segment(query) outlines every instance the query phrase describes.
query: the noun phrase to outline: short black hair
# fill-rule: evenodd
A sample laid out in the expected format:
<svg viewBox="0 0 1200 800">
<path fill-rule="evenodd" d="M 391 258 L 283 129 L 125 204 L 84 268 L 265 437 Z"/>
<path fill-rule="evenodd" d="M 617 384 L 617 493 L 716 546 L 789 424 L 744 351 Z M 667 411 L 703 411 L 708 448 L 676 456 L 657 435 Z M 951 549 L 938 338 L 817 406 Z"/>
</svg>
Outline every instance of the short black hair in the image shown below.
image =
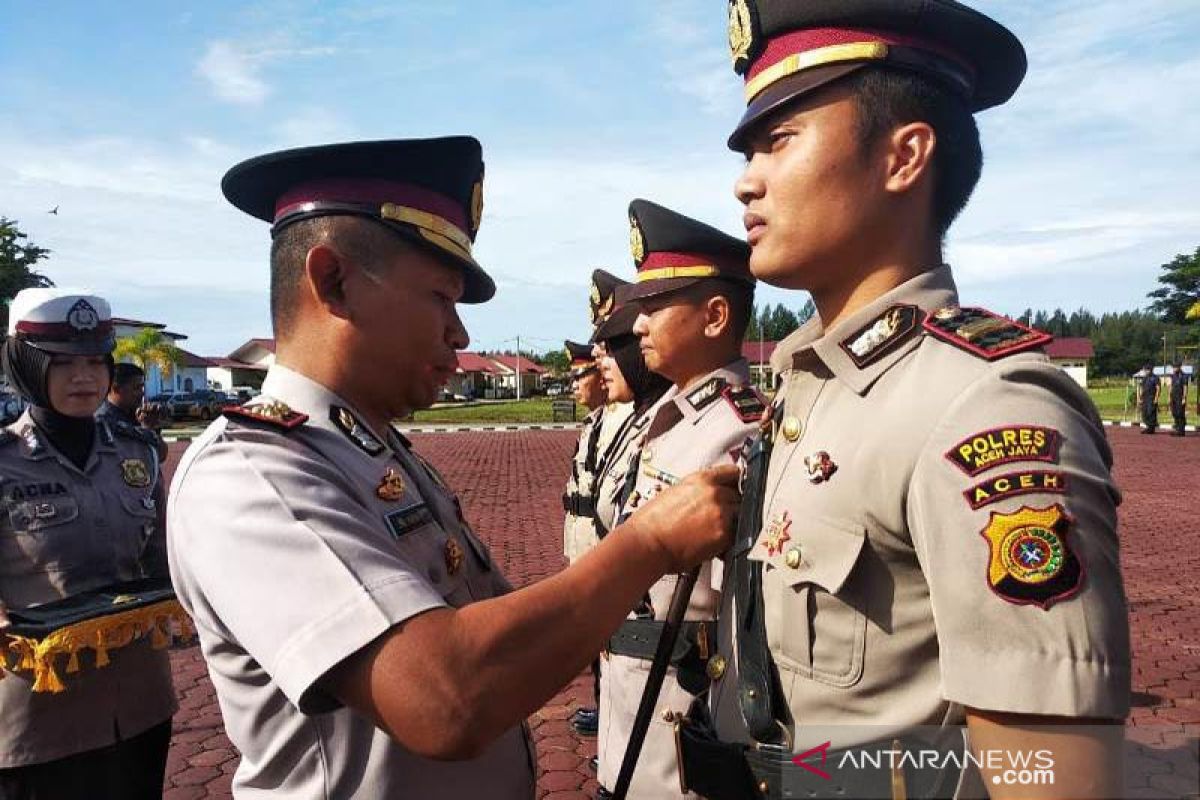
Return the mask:
<svg viewBox="0 0 1200 800">
<path fill-rule="evenodd" d="M 144 379 L 145 373 L 143 369 L 135 364 L 122 362 L 115 364 L 112 374 L 112 385 L 119 388 L 127 385 L 136 379 L 140 378 Z"/>
<path fill-rule="evenodd" d="M 341 254 L 367 270 L 375 269 L 384 252 L 401 237 L 384 226 L 365 218 L 351 215 L 331 215 L 306 219 L 290 224 L 276 234 L 272 242 L 271 257 L 270 306 L 273 330 L 276 338 L 284 338 L 291 330 L 297 298 L 296 292 L 304 274 L 305 261 L 309 251 L 319 244 L 332 241 Z"/>
<path fill-rule="evenodd" d="M 933 216 L 939 236 L 944 238 L 951 225 L 966 205 L 978 182 L 982 171 L 983 157 L 978 128 L 975 119 L 965 98 L 933 79 L 908 71 L 868 66 L 844 78 L 851 90 L 857 113 L 857 131 L 860 145 L 865 149 L 899 126 L 916 121 L 927 122 L 938 137 L 933 160 L 934 175 Z"/>
</svg>

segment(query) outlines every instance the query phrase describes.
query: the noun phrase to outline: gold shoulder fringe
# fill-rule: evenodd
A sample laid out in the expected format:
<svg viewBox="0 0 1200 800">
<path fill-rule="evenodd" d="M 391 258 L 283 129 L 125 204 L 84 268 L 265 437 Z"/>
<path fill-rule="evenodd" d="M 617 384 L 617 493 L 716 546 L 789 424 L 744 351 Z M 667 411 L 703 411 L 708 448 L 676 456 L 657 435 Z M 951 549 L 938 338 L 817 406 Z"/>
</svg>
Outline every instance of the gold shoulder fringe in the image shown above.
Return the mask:
<svg viewBox="0 0 1200 800">
<path fill-rule="evenodd" d="M 18 662 L 12 671 L 31 671 L 35 674 L 32 691 L 58 693 L 67 689 L 59 674 L 58 657 L 67 655 L 66 673 L 79 672 L 79 651 L 86 648 L 94 649 L 96 667 L 109 665 L 108 651 L 124 647 L 149 633 L 153 649 L 164 649 L 175 639 L 188 642 L 195 634 L 193 623 L 176 600 L 165 601 L 119 613 L 82 621 L 55 631 L 40 640 L 10 635 L 9 650 L 17 655 Z M 0 678 L 4 677 L 4 670 L 0 668 Z"/>
</svg>

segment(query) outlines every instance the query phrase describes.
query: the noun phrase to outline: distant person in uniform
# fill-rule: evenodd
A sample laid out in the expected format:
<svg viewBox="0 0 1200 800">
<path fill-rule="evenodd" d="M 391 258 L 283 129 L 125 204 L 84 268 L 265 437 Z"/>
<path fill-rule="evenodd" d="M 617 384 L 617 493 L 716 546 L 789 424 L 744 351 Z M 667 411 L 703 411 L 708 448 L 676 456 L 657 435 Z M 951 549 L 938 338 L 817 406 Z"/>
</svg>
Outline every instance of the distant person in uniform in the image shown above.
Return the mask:
<svg viewBox="0 0 1200 800">
<path fill-rule="evenodd" d="M 693 472 L 719 464 L 737 464 L 746 443 L 756 434 L 766 405 L 750 384 L 749 366 L 740 351 L 752 310 L 755 282 L 748 269 L 749 249 L 745 242 L 657 204 L 639 198 L 629 205 L 630 237 L 638 280 L 618 290 L 619 302 L 633 304 L 639 311 L 633 327 L 648 368 L 673 383 L 649 413 L 649 425 L 624 487 L 620 516 L 634 515 L 654 496 Z M 704 564 L 690 598 L 683 627 L 639 758 L 628 797 L 647 799 L 681 797 L 673 724 L 675 715 L 685 715 L 694 697 L 708 689 L 707 663 L 716 646 L 716 614 L 720 604 L 721 564 L 715 561 Z M 598 777 L 602 787 L 615 787 L 678 576 L 669 574 L 649 589 L 646 610 L 632 615 L 610 640 L 602 673 Z"/>
<path fill-rule="evenodd" d="M 1186 410 L 1189 382 L 1189 377 L 1183 372 L 1182 362 L 1176 362 L 1172 374 L 1170 392 L 1170 403 L 1173 420 L 1173 436 L 1184 436 L 1186 427 Z"/>
<path fill-rule="evenodd" d="M 593 271 L 590 297 L 593 326 L 593 350 L 608 404 L 605 411 L 598 440 L 598 458 L 594 488 L 593 520 L 597 536 L 601 538 L 617 525 L 623 490 L 649 420 L 649 411 L 670 386 L 669 380 L 651 371 L 647 366 L 638 339 L 631 330 L 638 313 L 633 305 L 618 305 L 617 291 L 627 283 L 605 270 L 599 269 Z M 576 732 L 585 737 L 596 736 L 599 728 L 599 705 L 594 708 L 580 708 L 572 717 L 571 723 Z M 598 705 L 600 690 L 599 676 L 604 668 L 602 661 L 592 665 L 597 679 L 594 685 L 594 695 Z M 598 758 L 592 758 L 592 766 L 598 769 Z"/>
<path fill-rule="evenodd" d="M 389 421 L 433 403 L 469 342 L 456 305 L 490 300 L 495 285 L 471 255 L 482 212 L 483 161 L 474 137 L 339 144 L 273 153 L 241 163 L 227 172 L 221 188 L 235 206 L 272 224 L 271 311 L 278 352 L 259 397 L 219 418 L 191 445 L 175 475 L 168 512 L 172 576 L 181 602 L 193 616 L 230 739 L 243 756 L 233 779 L 234 796 L 307 798 L 534 798 L 536 776 L 533 747 L 523 721 L 587 666 L 630 608 L 658 578 L 721 552 L 736 504 L 736 470 L 708 470 L 650 503 L 639 519 L 617 528 L 578 562 L 544 581 L 514 592 L 439 473 L 417 455 Z"/>
<path fill-rule="evenodd" d="M 1120 569 L 1112 453 L 1088 393 L 1045 356 L 1048 335 L 980 308 L 962 305 L 942 249 L 945 235 L 982 173 L 982 150 L 974 114 L 1011 98 L 1027 71 L 1024 47 L 1003 25 L 957 2 L 731 0 L 728 32 L 734 70 L 743 78 L 747 107 L 728 144 L 747 160 L 735 187 L 751 247 L 750 270 L 761 283 L 810 292 L 818 315 L 780 343 L 771 360 L 777 384 L 767 431 L 748 453 L 742 514 L 734 546 L 725 563 L 717 670 L 708 697 L 679 728 L 686 786 L 709 799 L 762 797 L 951 797 L 963 778 L 968 796 L 1029 797 L 1031 787 L 1008 783 L 987 754 L 1048 751 L 1057 767 L 1045 797 L 1121 797 L 1123 720 L 1130 705 L 1130 636 Z"/>
<path fill-rule="evenodd" d="M 564 554 L 570 564 L 597 543 L 594 515 L 594 486 L 599 455 L 599 441 L 605 402 L 604 387 L 590 345 L 566 341 L 565 346 L 570 359 L 571 386 L 575 401 L 584 407 L 587 411 L 571 462 L 571 472 L 563 495 L 564 521 Z"/>
<path fill-rule="evenodd" d="M 125 426 L 141 435 L 154 448 L 160 462 L 166 461 L 168 453 L 168 446 L 161 436 L 161 421 L 156 411 L 144 405 L 145 373 L 141 367 L 130 363 L 118 363 L 114 366 L 112 383 L 105 400 L 96 413 L 96 418 L 113 426 Z"/>
<path fill-rule="evenodd" d="M 122 645 L 111 639 L 104 664 L 93 650 L 78 651 L 56 675 L 62 686 L 39 687 L 36 677 L 23 670 L 4 633 L 12 614 L 143 577 L 167 580 L 167 555 L 156 453 L 143 437 L 125 426 L 111 426 L 94 418 L 111 383 L 114 336 L 109 302 L 95 295 L 53 288 L 21 290 L 12 302 L 2 356 L 4 370 L 13 387 L 30 404 L 19 419 L 0 432 L 0 650 L 0 800 L 157 800 L 161 793 L 176 701 L 166 649 L 154 649 L 149 636 Z"/>
<path fill-rule="evenodd" d="M 1145 363 L 1138 382 L 1137 393 L 1137 401 L 1141 413 L 1143 426 L 1142 434 L 1154 434 L 1158 426 L 1158 405 L 1161 388 L 1160 378 L 1154 373 L 1154 369 L 1152 363 Z"/>
</svg>

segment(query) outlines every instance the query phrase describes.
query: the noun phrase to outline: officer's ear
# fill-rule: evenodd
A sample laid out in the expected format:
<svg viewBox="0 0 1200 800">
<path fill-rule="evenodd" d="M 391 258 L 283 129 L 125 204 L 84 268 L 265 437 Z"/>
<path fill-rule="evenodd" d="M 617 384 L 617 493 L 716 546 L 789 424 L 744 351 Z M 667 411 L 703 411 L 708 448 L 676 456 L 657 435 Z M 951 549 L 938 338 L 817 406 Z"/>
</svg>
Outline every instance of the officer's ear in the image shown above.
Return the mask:
<svg viewBox="0 0 1200 800">
<path fill-rule="evenodd" d="M 715 294 L 707 299 L 704 306 L 705 318 L 704 337 L 711 339 L 716 339 L 720 337 L 729 329 L 732 322 L 732 308 L 729 298 L 722 294 Z"/>
<path fill-rule="evenodd" d="M 896 128 L 886 140 L 887 170 L 885 178 L 885 189 L 891 193 L 902 194 L 914 189 L 923 178 L 931 181 L 934 155 L 937 145 L 936 133 L 931 125 L 922 121 L 914 121 Z"/>
<path fill-rule="evenodd" d="M 345 286 L 348 262 L 333 246 L 327 243 L 322 243 L 314 246 L 309 250 L 305 258 L 303 282 L 312 301 L 333 316 L 343 319 L 350 319 L 350 313 L 346 298 Z"/>
</svg>

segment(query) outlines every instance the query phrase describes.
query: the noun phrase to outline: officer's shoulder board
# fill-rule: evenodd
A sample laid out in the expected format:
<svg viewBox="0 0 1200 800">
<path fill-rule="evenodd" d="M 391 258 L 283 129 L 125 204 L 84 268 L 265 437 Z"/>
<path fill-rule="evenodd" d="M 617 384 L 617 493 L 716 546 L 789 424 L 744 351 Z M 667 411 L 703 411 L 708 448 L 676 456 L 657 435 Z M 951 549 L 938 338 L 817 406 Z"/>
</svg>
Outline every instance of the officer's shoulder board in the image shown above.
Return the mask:
<svg viewBox="0 0 1200 800">
<path fill-rule="evenodd" d="M 747 385 L 738 386 L 726 385 L 721 394 L 742 422 L 759 422 L 763 418 L 767 406 L 764 399 L 753 386 Z"/>
<path fill-rule="evenodd" d="M 936 310 L 928 315 L 922 325 L 925 332 L 935 338 L 990 361 L 1018 353 L 1042 348 L 1054 338 L 1050 335 L 982 308 L 953 306 Z"/>
<path fill-rule="evenodd" d="M 224 416 L 233 420 L 263 423 L 283 431 L 291 431 L 305 424 L 309 419 L 308 415 L 293 410 L 281 401 L 273 400 L 266 402 L 261 402 L 239 406 L 226 407 L 222 411 Z"/>
</svg>

